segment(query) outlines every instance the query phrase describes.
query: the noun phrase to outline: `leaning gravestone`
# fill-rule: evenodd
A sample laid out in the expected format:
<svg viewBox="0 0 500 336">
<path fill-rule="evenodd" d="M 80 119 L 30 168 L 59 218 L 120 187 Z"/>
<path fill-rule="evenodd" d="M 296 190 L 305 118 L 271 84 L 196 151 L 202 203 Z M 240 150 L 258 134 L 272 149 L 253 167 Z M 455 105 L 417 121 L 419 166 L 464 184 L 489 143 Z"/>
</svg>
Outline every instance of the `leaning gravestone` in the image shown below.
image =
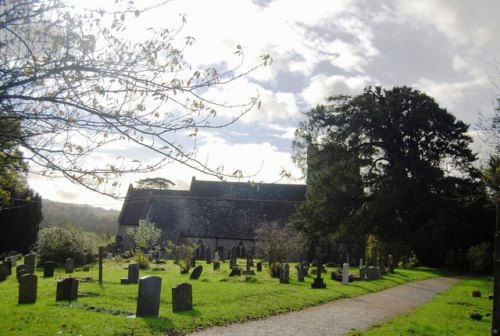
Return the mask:
<svg viewBox="0 0 500 336">
<path fill-rule="evenodd" d="M 65 279 L 61 279 L 57 281 L 56 297 L 56 301 L 72 301 L 77 299 L 78 290 L 79 282 L 76 278 L 66 278 Z"/>
<path fill-rule="evenodd" d="M 288 284 L 289 282 L 289 266 L 287 263 L 280 265 L 280 283 L 284 284 Z"/>
<path fill-rule="evenodd" d="M 344 263 L 343 265 L 342 272 L 342 284 L 347 285 L 349 282 L 349 265 L 348 263 Z"/>
<path fill-rule="evenodd" d="M 158 316 L 159 312 L 161 289 L 161 285 L 162 279 L 157 276 L 148 276 L 142 277 L 139 281 L 138 292 L 138 296 L 136 314 L 137 317 L 148 316 Z"/>
<path fill-rule="evenodd" d="M 173 312 L 177 312 L 189 310 L 193 310 L 192 295 L 192 286 L 187 283 L 182 283 L 172 288 L 172 296 Z"/>
<path fill-rule="evenodd" d="M 25 264 L 27 268 L 29 272 L 29 273 L 33 274 L 35 272 L 36 262 L 36 255 L 34 254 L 29 254 L 24 256 L 24 266 Z"/>
<path fill-rule="evenodd" d="M 46 261 L 43 266 L 44 270 L 44 277 L 52 277 L 54 276 L 55 262 L 53 261 Z"/>
<path fill-rule="evenodd" d="M 200 277 L 203 270 L 203 267 L 201 265 L 197 265 L 199 266 L 195 267 L 193 271 L 190 276 L 190 280 L 198 280 Z"/>
<path fill-rule="evenodd" d="M 37 276 L 33 274 L 25 274 L 19 278 L 19 290 L 18 303 L 20 304 L 31 303 L 35 303 L 37 298 Z"/>
<path fill-rule="evenodd" d="M 65 262 L 65 272 L 68 273 L 73 273 L 74 269 L 74 260 L 71 258 L 67 258 Z"/>
</svg>

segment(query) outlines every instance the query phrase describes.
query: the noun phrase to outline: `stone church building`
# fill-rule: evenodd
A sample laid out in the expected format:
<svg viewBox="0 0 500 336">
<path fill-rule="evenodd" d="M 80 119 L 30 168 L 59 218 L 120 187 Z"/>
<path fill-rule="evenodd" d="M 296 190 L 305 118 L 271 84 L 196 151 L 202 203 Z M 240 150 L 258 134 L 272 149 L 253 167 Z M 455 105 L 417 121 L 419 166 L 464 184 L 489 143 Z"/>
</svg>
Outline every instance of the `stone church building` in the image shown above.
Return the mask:
<svg viewBox="0 0 500 336">
<path fill-rule="evenodd" d="M 205 248 L 208 247 L 213 254 L 217 249 L 225 259 L 232 246 L 237 245 L 241 250 L 254 248 L 255 230 L 260 224 L 273 222 L 286 223 L 295 210 L 296 205 L 305 199 L 306 186 L 297 184 L 277 184 L 206 181 L 196 180 L 193 176 L 189 190 L 136 189 L 130 184 L 118 221 L 119 227 L 117 241 L 120 241 L 121 249 L 126 250 L 130 245 L 130 240 L 126 233 L 126 229 L 137 226 L 140 219 L 144 219 L 155 224 L 162 229 L 161 242 L 172 241 L 176 243 L 195 243 Z"/>
</svg>

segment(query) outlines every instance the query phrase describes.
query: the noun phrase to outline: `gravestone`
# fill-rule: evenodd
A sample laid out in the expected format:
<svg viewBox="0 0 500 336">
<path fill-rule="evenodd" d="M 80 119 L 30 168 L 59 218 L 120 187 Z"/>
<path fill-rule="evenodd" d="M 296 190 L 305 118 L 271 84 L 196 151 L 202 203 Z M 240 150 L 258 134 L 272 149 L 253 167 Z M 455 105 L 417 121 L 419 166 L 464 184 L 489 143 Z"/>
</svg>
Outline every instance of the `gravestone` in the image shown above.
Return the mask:
<svg viewBox="0 0 500 336">
<path fill-rule="evenodd" d="M 7 258 L 10 260 L 12 267 L 16 267 L 17 265 L 17 255 L 14 255 Z"/>
<path fill-rule="evenodd" d="M 33 274 L 24 274 L 19 279 L 19 289 L 18 304 L 35 303 L 37 298 L 37 276 Z"/>
<path fill-rule="evenodd" d="M 302 262 L 301 262 L 296 265 L 297 273 L 297 280 L 298 282 L 302 282 L 306 281 L 304 279 L 306 273 L 305 270 L 304 266 Z"/>
<path fill-rule="evenodd" d="M 27 268 L 29 272 L 29 273 L 33 274 L 35 272 L 36 262 L 36 255 L 34 254 L 29 254 L 24 256 L 24 264 Z"/>
<path fill-rule="evenodd" d="M 55 262 L 51 261 L 46 261 L 43 266 L 44 270 L 44 277 L 53 277 L 54 275 L 55 266 Z"/>
<path fill-rule="evenodd" d="M 255 271 L 251 270 L 252 260 L 252 258 L 249 252 L 247 255 L 246 270 L 242 272 L 244 273 L 242 274 L 249 275 L 255 275 Z"/>
<path fill-rule="evenodd" d="M 190 276 L 190 280 L 198 280 L 201 275 L 202 271 L 203 271 L 203 267 L 201 265 L 197 265 L 199 266 L 195 267 L 193 271 Z"/>
<path fill-rule="evenodd" d="M 29 274 L 30 274 L 29 268 L 25 265 L 18 265 L 16 268 L 16 277 L 19 281 L 19 279 L 22 275 Z"/>
<path fill-rule="evenodd" d="M 347 285 L 349 282 L 349 265 L 348 263 L 344 263 L 343 265 L 342 272 L 342 284 Z"/>
<path fill-rule="evenodd" d="M 106 259 L 108 259 L 108 260 L 113 258 L 113 253 L 107 253 Z"/>
<path fill-rule="evenodd" d="M 190 267 L 195 267 L 196 265 L 196 261 L 195 257 L 192 257 L 190 260 Z"/>
<path fill-rule="evenodd" d="M 389 269 L 389 272 L 392 274 L 396 273 L 394 271 L 394 262 L 393 257 L 392 255 L 388 255 L 387 261 L 387 265 Z"/>
<path fill-rule="evenodd" d="M 242 274 L 241 269 L 240 269 L 237 267 L 236 267 L 232 269 L 229 275 L 229 277 L 236 276 L 241 276 Z"/>
<path fill-rule="evenodd" d="M 211 257 L 211 251 L 209 247 L 207 246 L 205 249 L 205 260 L 207 264 L 210 264 L 212 262 Z"/>
<path fill-rule="evenodd" d="M 280 265 L 280 283 L 284 284 L 288 284 L 289 282 L 289 267 L 288 263 L 287 263 Z"/>
<path fill-rule="evenodd" d="M 148 316 L 158 316 L 159 314 L 160 301 L 161 289 L 161 285 L 162 279 L 157 276 L 148 276 L 142 277 L 139 281 L 138 292 L 138 296 L 136 314 L 137 317 Z"/>
<path fill-rule="evenodd" d="M 366 276 L 367 280 L 376 280 L 381 278 L 380 270 L 378 267 L 370 266 L 366 271 Z"/>
<path fill-rule="evenodd" d="M 213 266 L 213 270 L 215 271 L 220 269 L 220 262 L 218 262 L 214 261 Z"/>
<path fill-rule="evenodd" d="M 366 268 L 367 267 L 363 266 L 359 268 L 359 277 L 361 281 L 363 281 L 367 280 L 366 277 Z"/>
<path fill-rule="evenodd" d="M 74 269 L 74 260 L 71 258 L 67 258 L 65 262 L 65 272 L 68 273 L 73 273 Z"/>
<path fill-rule="evenodd" d="M 192 286 L 187 283 L 182 283 L 172 288 L 172 297 L 173 313 L 177 312 L 189 310 L 193 310 L 192 293 Z"/>
<path fill-rule="evenodd" d="M 2 272 L 3 271 L 7 276 L 12 274 L 12 264 L 10 260 L 9 260 L 2 262 L 2 264 L 0 266 L 1 267 L 0 272 Z"/>
<path fill-rule="evenodd" d="M 238 246 L 234 245 L 233 246 L 230 253 L 230 268 L 232 269 L 236 267 L 237 259 L 237 247 Z"/>
<path fill-rule="evenodd" d="M 218 251 L 216 251 L 214 257 L 214 262 L 220 262 L 220 256 Z"/>
<path fill-rule="evenodd" d="M 132 263 L 128 265 L 128 277 L 129 283 L 137 284 L 139 281 L 140 264 L 138 263 Z"/>
<path fill-rule="evenodd" d="M 201 239 L 199 239 L 198 244 L 198 248 L 196 252 L 196 259 L 204 259 L 205 247 Z"/>
<path fill-rule="evenodd" d="M 317 247 L 316 250 L 316 278 L 315 276 L 314 281 L 311 285 L 311 288 L 315 289 L 326 288 L 326 285 L 323 280 L 321 276 L 322 270 L 321 255 L 321 251 L 319 247 Z"/>
<path fill-rule="evenodd" d="M 56 297 L 56 301 L 72 301 L 77 299 L 78 290 L 79 282 L 76 278 L 69 278 L 61 279 L 57 281 Z"/>
<path fill-rule="evenodd" d="M 262 272 L 262 262 L 257 262 L 256 264 L 256 268 L 258 272 Z"/>
</svg>

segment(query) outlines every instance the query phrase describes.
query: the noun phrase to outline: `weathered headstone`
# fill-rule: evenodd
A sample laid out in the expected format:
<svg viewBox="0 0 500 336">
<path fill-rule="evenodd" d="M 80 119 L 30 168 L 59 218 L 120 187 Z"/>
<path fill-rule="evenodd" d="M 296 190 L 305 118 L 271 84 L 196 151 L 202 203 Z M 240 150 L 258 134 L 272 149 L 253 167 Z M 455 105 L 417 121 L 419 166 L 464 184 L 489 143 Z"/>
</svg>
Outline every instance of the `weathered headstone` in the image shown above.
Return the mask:
<svg viewBox="0 0 500 336">
<path fill-rule="evenodd" d="M 392 255 L 388 255 L 387 261 L 387 265 L 389 269 L 389 271 L 392 275 L 394 272 L 394 262 L 393 257 Z"/>
<path fill-rule="evenodd" d="M 318 246 L 316 249 L 316 267 L 317 265 L 316 272 L 316 278 L 315 276 L 314 281 L 311 285 L 311 288 L 315 289 L 326 288 L 326 285 L 323 280 L 321 276 L 322 271 L 321 252 L 320 248 Z"/>
<path fill-rule="evenodd" d="M 289 267 L 288 263 L 287 263 L 280 265 L 280 283 L 284 284 L 288 284 L 289 282 Z"/>
<path fill-rule="evenodd" d="M 24 274 L 19 279 L 19 290 L 18 303 L 20 304 L 31 303 L 35 303 L 37 298 L 37 276 L 33 274 Z"/>
<path fill-rule="evenodd" d="M 258 272 L 262 272 L 262 262 L 257 262 L 256 264 L 256 268 Z"/>
<path fill-rule="evenodd" d="M 230 268 L 232 269 L 236 267 L 237 259 L 237 251 L 238 249 L 236 245 L 233 245 L 233 246 L 230 253 Z"/>
<path fill-rule="evenodd" d="M 113 253 L 107 253 L 106 259 L 108 259 L 108 260 L 113 258 Z"/>
<path fill-rule="evenodd" d="M 32 275 L 35 271 L 36 263 L 36 254 L 29 254 L 24 256 L 24 266 L 25 264 L 28 270 Z"/>
<path fill-rule="evenodd" d="M 55 262 L 53 261 L 47 261 L 43 263 L 44 273 L 44 277 L 53 277 L 54 275 L 55 266 Z"/>
<path fill-rule="evenodd" d="M 12 265 L 12 267 L 16 267 L 17 265 L 17 255 L 14 255 L 7 258 L 10 260 L 10 261 Z"/>
<path fill-rule="evenodd" d="M 190 276 L 190 280 L 198 280 L 202 273 L 203 269 L 202 265 L 198 265 L 197 268 L 196 266 Z"/>
<path fill-rule="evenodd" d="M 306 281 L 304 279 L 306 273 L 305 270 L 304 266 L 302 262 L 301 262 L 296 265 L 297 273 L 297 280 L 298 282 L 302 282 Z"/>
<path fill-rule="evenodd" d="M 236 276 L 241 276 L 242 274 L 241 269 L 240 269 L 237 267 L 236 267 L 232 269 L 229 275 L 229 277 Z"/>
<path fill-rule="evenodd" d="M 192 310 L 193 306 L 192 295 L 192 286 L 187 283 L 182 283 L 172 288 L 172 298 L 173 312 L 177 312 L 189 310 Z"/>
<path fill-rule="evenodd" d="M 220 262 L 220 256 L 218 251 L 216 251 L 214 257 L 214 262 Z"/>
<path fill-rule="evenodd" d="M 205 260 L 207 264 L 210 264 L 212 262 L 211 257 L 211 251 L 209 247 L 207 246 L 205 249 L 205 253 L 204 251 L 205 256 Z"/>
<path fill-rule="evenodd" d="M 213 266 L 213 270 L 215 271 L 220 269 L 220 262 L 218 262 L 214 261 Z"/>
<path fill-rule="evenodd" d="M 342 284 L 347 285 L 349 282 L 349 265 L 348 263 L 344 263 L 343 265 L 342 272 Z"/>
<path fill-rule="evenodd" d="M 367 280 L 376 280 L 381 278 L 380 269 L 377 267 L 371 266 L 366 269 L 366 274 Z"/>
<path fill-rule="evenodd" d="M 140 264 L 138 263 L 132 263 L 128 265 L 128 277 L 129 283 L 137 284 L 139 281 Z"/>
<path fill-rule="evenodd" d="M 61 279 L 57 281 L 56 297 L 56 301 L 72 301 L 77 299 L 78 290 L 79 282 L 76 278 L 69 278 Z"/>
<path fill-rule="evenodd" d="M 161 277 L 155 276 L 148 276 L 142 277 L 139 281 L 138 292 L 138 296 L 136 314 L 137 317 L 148 316 L 158 316 L 159 314 L 160 301 L 161 289 L 161 284 L 162 280 Z"/>
<path fill-rule="evenodd" d="M 12 264 L 10 260 L 7 260 L 3 262 L 2 263 L 0 266 L 3 270 L 3 272 L 7 275 L 11 275 L 12 273 Z M 0 271 L 1 272 L 2 272 L 1 268 Z"/>
<path fill-rule="evenodd" d="M 18 265 L 16 268 L 16 277 L 19 281 L 19 279 L 22 275 L 29 274 L 30 274 L 29 268 L 25 265 Z"/>
<path fill-rule="evenodd" d="M 255 275 L 255 271 L 251 269 L 252 262 L 252 258 L 250 253 L 247 253 L 247 255 L 246 270 L 242 272 L 244 273 L 242 274 L 249 275 Z"/>
<path fill-rule="evenodd" d="M 73 273 L 74 269 L 74 260 L 71 258 L 67 258 L 65 262 L 65 272 L 68 273 Z"/>
</svg>

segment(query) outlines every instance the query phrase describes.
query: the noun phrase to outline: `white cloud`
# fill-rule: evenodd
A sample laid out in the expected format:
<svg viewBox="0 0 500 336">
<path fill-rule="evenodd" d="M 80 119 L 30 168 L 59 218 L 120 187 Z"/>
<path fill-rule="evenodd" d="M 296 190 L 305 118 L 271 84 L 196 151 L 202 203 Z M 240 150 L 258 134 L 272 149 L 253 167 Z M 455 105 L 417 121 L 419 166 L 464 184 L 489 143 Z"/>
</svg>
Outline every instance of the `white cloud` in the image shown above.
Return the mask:
<svg viewBox="0 0 500 336">
<path fill-rule="evenodd" d="M 365 76 L 361 77 L 349 77 L 337 75 L 330 76 L 318 75 L 311 78 L 309 85 L 303 90 L 302 95 L 306 103 L 311 107 L 313 107 L 319 104 L 325 104 L 328 97 L 339 94 L 352 95 L 360 94 L 364 88 L 372 81 L 370 78 Z"/>
</svg>

